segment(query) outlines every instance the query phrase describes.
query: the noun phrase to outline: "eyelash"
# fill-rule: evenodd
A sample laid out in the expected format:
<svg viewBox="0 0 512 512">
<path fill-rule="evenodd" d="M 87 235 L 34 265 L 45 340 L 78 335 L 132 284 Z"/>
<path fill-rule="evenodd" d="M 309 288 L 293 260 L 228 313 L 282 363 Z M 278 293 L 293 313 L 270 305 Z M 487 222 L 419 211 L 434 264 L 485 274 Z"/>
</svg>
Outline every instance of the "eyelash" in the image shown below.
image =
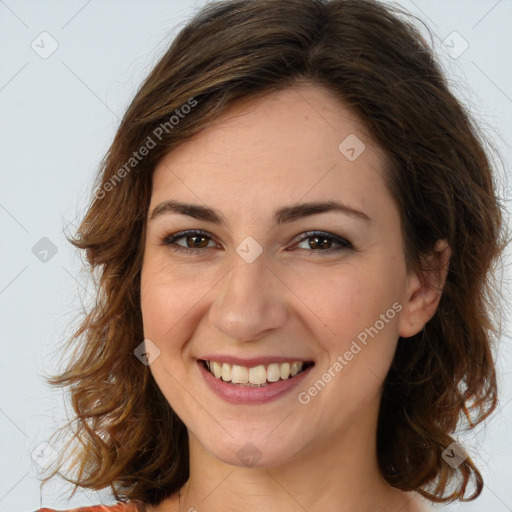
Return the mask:
<svg viewBox="0 0 512 512">
<path fill-rule="evenodd" d="M 324 231 L 308 231 L 294 238 L 293 242 L 299 243 L 310 238 L 319 237 L 331 240 L 340 245 L 341 246 L 337 248 L 321 249 L 317 250 L 313 249 L 298 249 L 301 250 L 305 250 L 309 252 L 317 252 L 328 253 L 339 252 L 348 249 L 354 249 L 351 243 L 347 240 L 343 238 Z M 162 244 L 168 246 L 174 251 L 189 254 L 196 254 L 201 251 L 208 249 L 208 247 L 198 248 L 189 248 L 178 245 L 174 242 L 182 238 L 187 238 L 191 236 L 203 236 L 212 240 L 214 239 L 208 233 L 201 230 L 189 230 L 179 232 L 166 237 L 163 239 Z"/>
</svg>

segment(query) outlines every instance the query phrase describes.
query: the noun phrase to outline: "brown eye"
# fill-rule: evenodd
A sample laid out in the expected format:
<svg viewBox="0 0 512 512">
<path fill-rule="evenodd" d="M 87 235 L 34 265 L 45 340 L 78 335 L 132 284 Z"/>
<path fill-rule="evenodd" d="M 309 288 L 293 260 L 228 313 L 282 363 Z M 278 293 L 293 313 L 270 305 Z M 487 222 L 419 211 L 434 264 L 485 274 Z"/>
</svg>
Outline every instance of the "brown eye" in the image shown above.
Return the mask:
<svg viewBox="0 0 512 512">
<path fill-rule="evenodd" d="M 352 244 L 347 240 L 341 237 L 326 232 L 316 231 L 312 231 L 301 235 L 298 239 L 299 243 L 306 241 L 308 241 L 308 249 L 300 248 L 302 250 L 314 249 L 309 252 L 333 252 L 353 248 Z M 333 243 L 339 246 L 332 248 Z"/>
<path fill-rule="evenodd" d="M 192 240 L 192 244 L 191 248 L 202 248 L 207 246 L 208 245 L 208 241 L 206 241 L 206 246 L 204 242 L 208 238 L 203 235 L 189 235 L 191 236 L 180 237 L 186 239 L 188 244 L 188 240 Z"/>
<path fill-rule="evenodd" d="M 211 241 L 211 237 L 202 231 L 184 231 L 172 235 L 164 239 L 163 243 L 168 246 L 173 250 L 180 252 L 190 253 L 194 253 L 208 247 L 208 243 Z M 176 243 L 180 239 L 185 239 L 186 246 Z"/>
</svg>

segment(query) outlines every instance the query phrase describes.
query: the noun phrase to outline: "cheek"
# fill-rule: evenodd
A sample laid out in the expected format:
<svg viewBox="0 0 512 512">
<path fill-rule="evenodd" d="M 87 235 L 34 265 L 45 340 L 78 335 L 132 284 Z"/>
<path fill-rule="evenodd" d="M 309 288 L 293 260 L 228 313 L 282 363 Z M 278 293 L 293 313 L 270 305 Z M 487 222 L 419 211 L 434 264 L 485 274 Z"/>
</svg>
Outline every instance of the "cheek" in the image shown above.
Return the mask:
<svg viewBox="0 0 512 512">
<path fill-rule="evenodd" d="M 176 326 L 179 318 L 184 316 L 186 306 L 185 301 L 178 300 L 180 295 L 179 289 L 173 286 L 166 274 L 159 271 L 159 268 L 150 261 L 144 263 L 141 276 L 141 308 L 143 324 L 144 337 L 151 340 L 157 345 L 164 356 L 171 346 L 167 341 L 173 332 L 173 326 Z"/>
<path fill-rule="evenodd" d="M 356 396 L 368 393 L 373 395 L 384 379 L 393 358 L 398 338 L 398 318 L 403 306 L 400 302 L 401 271 L 398 265 L 393 269 L 376 261 L 372 265 L 356 268 L 355 266 L 339 272 L 331 272 L 326 286 L 321 288 L 313 286 L 311 281 L 303 285 L 299 296 L 310 297 L 307 305 L 321 321 L 313 335 L 327 352 L 329 368 L 337 361 L 343 366 L 338 366 L 340 378 L 336 381 L 340 387 Z"/>
<path fill-rule="evenodd" d="M 194 328 L 193 324 L 197 321 L 198 303 L 204 294 L 191 284 L 190 279 L 180 279 L 176 277 L 179 273 L 170 269 L 155 258 L 145 260 L 141 275 L 141 307 L 143 322 L 144 337 L 156 344 L 160 351 L 159 356 L 150 364 L 150 370 L 156 383 L 168 402 L 179 416 L 187 413 L 187 401 L 181 383 L 187 379 L 186 370 L 183 364 L 183 353 L 188 347 L 187 341 L 193 336 Z"/>
<path fill-rule="evenodd" d="M 175 265 L 172 266 L 161 258 L 154 256 L 145 260 L 141 275 L 141 306 L 145 336 L 151 339 L 152 336 L 163 343 L 172 334 L 184 324 L 195 304 L 197 308 L 201 298 L 205 295 L 208 284 L 204 278 L 199 278 L 197 274 L 185 272 Z"/>
<path fill-rule="evenodd" d="M 310 318 L 318 324 L 318 332 L 323 331 L 319 339 L 330 339 L 334 343 L 343 343 L 356 337 L 364 329 L 373 325 L 379 320 L 381 314 L 385 314 L 400 297 L 399 288 L 396 284 L 397 276 L 390 273 L 389 269 L 382 269 L 376 264 L 364 268 L 353 266 L 342 269 L 332 269 L 320 280 L 320 275 L 303 277 L 292 285 L 294 292 L 306 306 Z M 389 316 L 393 316 L 386 325 L 394 324 L 397 320 L 393 310 Z"/>
</svg>

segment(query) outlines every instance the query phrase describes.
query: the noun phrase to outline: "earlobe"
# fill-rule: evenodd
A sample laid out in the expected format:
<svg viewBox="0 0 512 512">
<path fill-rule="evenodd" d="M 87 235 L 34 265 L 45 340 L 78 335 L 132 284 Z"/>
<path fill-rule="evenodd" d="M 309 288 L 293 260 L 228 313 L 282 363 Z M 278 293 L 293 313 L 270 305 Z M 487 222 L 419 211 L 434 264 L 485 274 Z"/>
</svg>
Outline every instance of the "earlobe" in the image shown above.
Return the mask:
<svg viewBox="0 0 512 512">
<path fill-rule="evenodd" d="M 410 337 L 421 331 L 425 325 L 434 315 L 438 307 L 447 278 L 451 253 L 451 249 L 446 240 L 438 240 L 432 253 L 424 258 L 423 268 L 417 272 L 412 273 L 408 279 L 406 299 L 399 324 L 399 335 L 404 338 Z"/>
</svg>

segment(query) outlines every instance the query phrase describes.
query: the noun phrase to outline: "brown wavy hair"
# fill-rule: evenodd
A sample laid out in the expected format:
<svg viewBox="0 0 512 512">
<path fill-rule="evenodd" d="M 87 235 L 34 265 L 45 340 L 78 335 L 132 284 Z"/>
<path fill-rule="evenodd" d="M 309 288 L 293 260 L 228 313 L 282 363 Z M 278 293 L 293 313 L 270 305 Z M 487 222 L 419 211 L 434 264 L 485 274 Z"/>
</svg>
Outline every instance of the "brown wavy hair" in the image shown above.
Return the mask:
<svg viewBox="0 0 512 512">
<path fill-rule="evenodd" d="M 502 298 L 492 274 L 506 243 L 496 178 L 490 152 L 496 151 L 452 92 L 430 45 L 415 24 L 418 19 L 401 9 L 370 0 L 226 0 L 209 3 L 200 10 L 181 31 L 141 85 L 122 120 L 110 148 L 102 161 L 88 211 L 71 243 L 86 254 L 90 274 L 96 278 L 96 300 L 64 348 L 73 352 L 63 372 L 46 380 L 52 385 L 69 387 L 74 416 L 59 432 L 73 432 L 53 471 L 41 485 L 58 473 L 77 487 L 100 489 L 110 486 L 117 500 L 140 500 L 153 505 L 176 493 L 189 476 L 188 436 L 186 427 L 164 398 L 150 372 L 133 353 L 144 338 L 140 299 L 140 276 L 153 169 L 164 155 L 205 128 L 233 101 L 284 89 L 304 81 L 327 89 L 364 122 L 369 134 L 385 150 L 384 177 L 401 213 L 407 268 L 421 273 L 425 259 L 439 239 L 446 239 L 453 250 L 445 288 L 436 314 L 413 339 L 399 339 L 396 354 L 384 383 L 377 433 L 378 462 L 388 484 L 404 491 L 417 491 L 433 502 L 476 499 L 483 487 L 482 477 L 470 457 L 454 470 L 441 456 L 466 416 L 471 429 L 490 414 L 497 405 L 497 383 L 492 346 L 499 337 L 499 321 L 492 314 Z M 60 471 L 66 461 L 74 477 Z M 472 479 L 474 490 L 470 497 L 467 487 Z"/>
</svg>

